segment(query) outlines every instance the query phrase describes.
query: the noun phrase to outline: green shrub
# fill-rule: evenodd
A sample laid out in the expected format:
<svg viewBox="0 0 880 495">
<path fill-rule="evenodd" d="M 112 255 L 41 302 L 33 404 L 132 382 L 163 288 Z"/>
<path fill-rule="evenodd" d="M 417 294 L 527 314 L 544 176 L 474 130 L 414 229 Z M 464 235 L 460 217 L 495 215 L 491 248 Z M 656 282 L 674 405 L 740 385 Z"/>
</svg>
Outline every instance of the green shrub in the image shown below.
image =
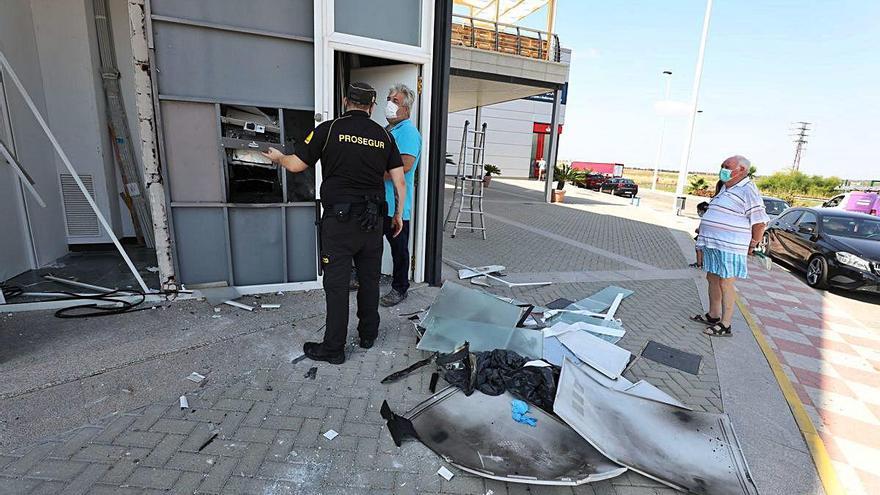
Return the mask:
<svg viewBox="0 0 880 495">
<path fill-rule="evenodd" d="M 817 175 L 808 175 L 798 171 L 782 171 L 757 179 L 756 184 L 763 194 L 776 196 L 792 204 L 795 196 L 804 196 L 818 198 L 828 197 L 835 194 L 835 189 L 843 182 L 837 177 L 825 177 Z"/>
<path fill-rule="evenodd" d="M 709 189 L 709 185 L 703 177 L 696 176 L 691 179 L 687 189 L 687 193 L 700 195 Z"/>
</svg>

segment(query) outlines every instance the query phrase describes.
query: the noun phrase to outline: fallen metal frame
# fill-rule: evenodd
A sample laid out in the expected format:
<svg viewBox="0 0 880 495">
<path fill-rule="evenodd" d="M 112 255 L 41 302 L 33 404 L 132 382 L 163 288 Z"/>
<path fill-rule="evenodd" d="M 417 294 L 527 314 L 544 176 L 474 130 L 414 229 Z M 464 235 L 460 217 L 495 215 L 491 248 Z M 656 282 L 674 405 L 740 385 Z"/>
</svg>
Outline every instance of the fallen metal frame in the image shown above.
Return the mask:
<svg viewBox="0 0 880 495">
<path fill-rule="evenodd" d="M 150 293 L 151 289 L 146 284 L 132 261 L 122 246 L 111 227 L 83 183 L 79 175 L 39 111 L 4 54 L 0 49 L 0 64 L 7 71 L 9 78 L 17 89 L 36 120 L 44 132 L 58 155 L 96 216 L 99 222 L 113 243 L 141 288 L 146 293 Z M 31 303 L 35 305 L 44 303 Z M 50 309 L 48 308 L 34 308 L 38 309 Z"/>
<path fill-rule="evenodd" d="M 475 268 L 447 258 L 443 258 L 443 262 L 458 268 L 461 269 L 467 269 L 476 273 L 476 276 L 480 276 L 500 282 L 509 288 L 533 286 L 544 286 L 551 285 L 553 282 L 534 282 L 512 283 L 490 274 L 494 271 L 480 271 Z"/>
<path fill-rule="evenodd" d="M 464 471 L 494 480 L 513 483 L 554 486 L 573 486 L 610 479 L 623 473 L 628 469 L 609 460 L 562 421 L 536 407 L 530 408 L 529 414 L 538 420 L 535 428 L 515 422 L 511 417 L 510 406 L 513 396 L 508 393 L 492 396 L 476 392 L 468 396 L 455 387 L 448 387 L 416 406 L 402 417 L 411 423 L 413 431 L 421 442 L 451 464 Z"/>
<path fill-rule="evenodd" d="M 41 207 L 45 208 L 46 204 L 35 188 L 35 183 L 31 177 L 11 153 L 4 143 L 0 139 L 0 154 L 4 157 L 20 178 L 22 182 L 35 200 Z"/>
</svg>

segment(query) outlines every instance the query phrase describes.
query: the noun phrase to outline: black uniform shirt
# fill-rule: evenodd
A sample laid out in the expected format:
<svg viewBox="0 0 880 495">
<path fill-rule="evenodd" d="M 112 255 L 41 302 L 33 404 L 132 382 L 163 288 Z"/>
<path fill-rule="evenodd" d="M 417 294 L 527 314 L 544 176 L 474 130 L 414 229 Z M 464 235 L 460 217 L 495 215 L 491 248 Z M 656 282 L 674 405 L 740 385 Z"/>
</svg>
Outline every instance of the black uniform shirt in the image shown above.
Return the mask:
<svg viewBox="0 0 880 495">
<path fill-rule="evenodd" d="M 399 151 L 394 141 L 382 126 L 371 120 L 365 111 L 352 110 L 347 112 L 340 118 L 320 124 L 304 141 L 304 146 L 298 146 L 294 154 L 311 167 L 320 159 L 322 163 L 322 173 L 321 198 L 325 204 L 363 202 L 365 196 L 378 196 L 384 199 L 384 172 L 403 166 Z"/>
</svg>

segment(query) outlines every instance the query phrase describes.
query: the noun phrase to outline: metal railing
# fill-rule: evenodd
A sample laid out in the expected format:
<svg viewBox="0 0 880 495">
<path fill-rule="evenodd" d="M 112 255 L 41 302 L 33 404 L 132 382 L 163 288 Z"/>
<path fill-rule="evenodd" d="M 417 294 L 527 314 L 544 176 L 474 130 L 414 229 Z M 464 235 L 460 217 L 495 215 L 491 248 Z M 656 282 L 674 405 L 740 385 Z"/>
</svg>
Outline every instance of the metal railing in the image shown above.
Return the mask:
<svg viewBox="0 0 880 495">
<path fill-rule="evenodd" d="M 524 27 L 456 14 L 453 14 L 451 41 L 453 45 L 469 47 L 556 62 L 561 62 L 561 48 L 557 34 Z"/>
</svg>

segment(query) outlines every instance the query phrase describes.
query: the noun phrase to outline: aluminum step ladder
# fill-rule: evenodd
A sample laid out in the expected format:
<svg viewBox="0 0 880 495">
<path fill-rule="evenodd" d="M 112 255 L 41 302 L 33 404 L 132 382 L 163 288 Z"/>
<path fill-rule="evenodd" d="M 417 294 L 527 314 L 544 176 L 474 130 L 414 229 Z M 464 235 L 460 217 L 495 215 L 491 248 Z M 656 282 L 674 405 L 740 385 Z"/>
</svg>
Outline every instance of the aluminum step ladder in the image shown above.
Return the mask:
<svg viewBox="0 0 880 495">
<path fill-rule="evenodd" d="M 451 222 L 452 212 L 457 210 L 451 237 L 455 238 L 459 229 L 467 229 L 471 232 L 480 231 L 484 240 L 486 239 L 486 227 L 483 209 L 484 187 L 484 169 L 486 134 L 487 124 L 483 123 L 480 131 L 469 129 L 470 121 L 465 121 L 459 159 L 457 166 L 453 196 L 443 227 Z"/>
</svg>

